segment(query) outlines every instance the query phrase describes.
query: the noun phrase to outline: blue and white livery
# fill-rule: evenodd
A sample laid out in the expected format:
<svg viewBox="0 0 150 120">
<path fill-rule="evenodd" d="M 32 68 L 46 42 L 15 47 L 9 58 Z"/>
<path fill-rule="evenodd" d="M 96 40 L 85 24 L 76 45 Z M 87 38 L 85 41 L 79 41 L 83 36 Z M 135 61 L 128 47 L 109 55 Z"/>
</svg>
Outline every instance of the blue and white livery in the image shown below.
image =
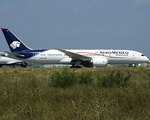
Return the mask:
<svg viewBox="0 0 150 120">
<path fill-rule="evenodd" d="M 16 36 L 9 30 L 6 28 L 1 28 L 11 51 L 12 52 L 4 51 L 5 54 L 3 55 L 12 58 L 29 62 L 44 64 L 66 64 L 71 65 L 71 68 L 78 68 L 82 66 L 87 67 L 91 67 L 95 66 L 102 67 L 107 66 L 107 64 L 133 64 L 144 63 L 149 61 L 149 59 L 141 53 L 136 51 L 128 50 L 75 50 L 65 49 L 67 50 L 61 49 L 43 49 L 38 50 L 32 49 L 28 47 Z"/>
</svg>

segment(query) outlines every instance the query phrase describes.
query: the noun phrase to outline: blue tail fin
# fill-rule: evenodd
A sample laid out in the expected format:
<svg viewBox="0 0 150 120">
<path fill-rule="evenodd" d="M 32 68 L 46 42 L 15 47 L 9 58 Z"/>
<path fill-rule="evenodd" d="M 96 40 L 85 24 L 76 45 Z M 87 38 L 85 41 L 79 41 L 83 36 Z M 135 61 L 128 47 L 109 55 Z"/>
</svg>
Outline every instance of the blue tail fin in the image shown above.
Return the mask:
<svg viewBox="0 0 150 120">
<path fill-rule="evenodd" d="M 24 44 L 21 40 L 18 40 L 20 39 L 16 36 L 10 31 L 6 28 L 1 28 L 1 30 L 2 30 L 7 42 L 9 47 L 12 53 L 13 52 L 27 50 L 32 50 Z"/>
</svg>

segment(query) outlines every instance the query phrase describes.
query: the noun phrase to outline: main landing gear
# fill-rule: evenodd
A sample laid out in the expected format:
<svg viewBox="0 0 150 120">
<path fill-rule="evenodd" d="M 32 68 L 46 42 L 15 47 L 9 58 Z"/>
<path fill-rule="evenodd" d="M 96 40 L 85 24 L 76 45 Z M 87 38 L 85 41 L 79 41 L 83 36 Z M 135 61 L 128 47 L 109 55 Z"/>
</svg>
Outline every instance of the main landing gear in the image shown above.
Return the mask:
<svg viewBox="0 0 150 120">
<path fill-rule="evenodd" d="M 81 66 L 75 66 L 73 65 L 69 68 L 81 68 Z"/>
<path fill-rule="evenodd" d="M 82 62 L 79 60 L 75 61 L 72 61 L 72 66 L 69 68 L 81 68 L 80 63 Z"/>
<path fill-rule="evenodd" d="M 25 67 L 26 68 L 28 64 L 25 62 L 24 61 L 21 65 L 21 67 Z"/>
</svg>

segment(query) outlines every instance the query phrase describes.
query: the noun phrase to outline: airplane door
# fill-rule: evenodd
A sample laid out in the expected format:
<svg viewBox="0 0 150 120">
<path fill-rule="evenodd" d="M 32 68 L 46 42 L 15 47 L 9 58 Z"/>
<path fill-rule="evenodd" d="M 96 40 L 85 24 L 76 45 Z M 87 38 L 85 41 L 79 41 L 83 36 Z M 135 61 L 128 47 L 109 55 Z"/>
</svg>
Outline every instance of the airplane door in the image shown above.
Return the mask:
<svg viewBox="0 0 150 120">
<path fill-rule="evenodd" d="M 32 54 L 34 55 L 34 60 L 32 61 L 38 61 L 39 57 L 38 53 L 39 55 L 38 51 L 37 53 Z"/>
</svg>

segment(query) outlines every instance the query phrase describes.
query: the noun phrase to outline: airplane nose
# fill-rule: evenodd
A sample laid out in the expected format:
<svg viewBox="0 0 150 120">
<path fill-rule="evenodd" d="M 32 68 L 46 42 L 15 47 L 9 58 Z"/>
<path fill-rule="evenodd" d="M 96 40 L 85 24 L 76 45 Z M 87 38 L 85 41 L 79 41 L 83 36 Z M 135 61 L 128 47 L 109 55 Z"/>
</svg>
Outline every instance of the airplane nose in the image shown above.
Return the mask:
<svg viewBox="0 0 150 120">
<path fill-rule="evenodd" d="M 145 61 L 148 62 L 149 60 L 148 56 L 147 58 L 146 56 Z"/>
</svg>

